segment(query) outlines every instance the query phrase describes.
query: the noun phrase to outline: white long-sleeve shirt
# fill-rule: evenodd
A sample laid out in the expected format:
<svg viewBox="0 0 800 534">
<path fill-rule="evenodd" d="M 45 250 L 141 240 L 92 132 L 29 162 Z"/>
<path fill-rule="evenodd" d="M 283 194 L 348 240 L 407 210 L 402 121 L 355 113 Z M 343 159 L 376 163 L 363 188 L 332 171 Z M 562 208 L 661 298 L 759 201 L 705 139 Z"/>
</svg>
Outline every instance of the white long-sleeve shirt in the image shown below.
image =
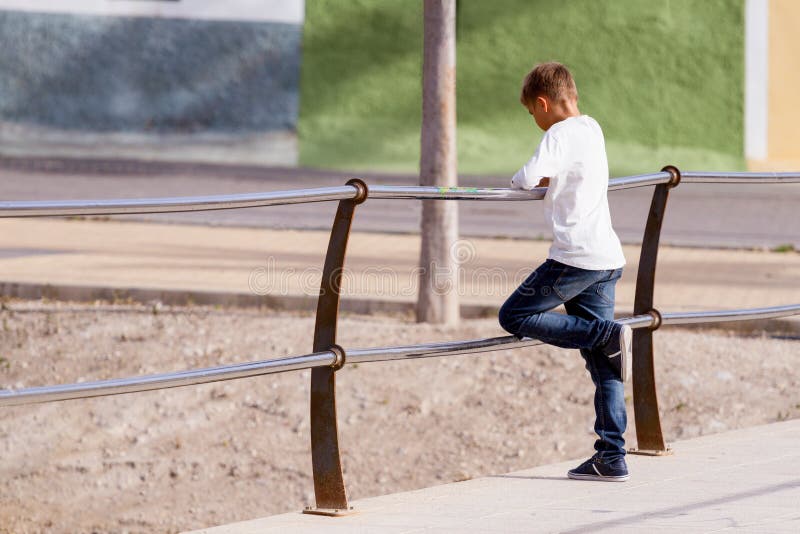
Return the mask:
<svg viewBox="0 0 800 534">
<path fill-rule="evenodd" d="M 603 133 L 598 123 L 589 116 L 582 115 L 566 119 L 551 126 L 545 133 L 534 155 L 511 179 L 511 188 L 532 190 L 542 177 L 548 177 L 550 181 L 544 200 L 545 219 L 553 235 L 553 240 L 548 257 L 565 264 L 588 270 L 601 270 L 616 269 L 626 265 L 620 242 L 612 226 L 607 197 L 609 173 Z"/>
</svg>

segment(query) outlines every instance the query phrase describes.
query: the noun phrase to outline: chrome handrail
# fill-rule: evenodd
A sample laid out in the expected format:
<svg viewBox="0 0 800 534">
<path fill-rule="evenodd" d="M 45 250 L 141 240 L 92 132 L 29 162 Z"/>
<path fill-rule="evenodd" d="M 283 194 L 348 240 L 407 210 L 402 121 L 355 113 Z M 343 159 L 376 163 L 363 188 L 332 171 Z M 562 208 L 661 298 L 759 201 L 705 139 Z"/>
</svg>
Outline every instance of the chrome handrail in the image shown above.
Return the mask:
<svg viewBox="0 0 800 534">
<path fill-rule="evenodd" d="M 113 395 L 178 387 L 222 381 L 332 365 L 337 361 L 337 356 L 332 350 L 323 352 L 229 365 L 134 377 L 49 386 L 0 390 L 0 406 L 10 406 Z"/>
<path fill-rule="evenodd" d="M 763 320 L 800 314 L 800 304 L 788 305 L 771 307 L 714 311 L 664 313 L 661 315 L 662 325 L 710 324 L 712 323 L 754 320 L 758 319 Z"/>
<path fill-rule="evenodd" d="M 342 200 L 356 198 L 359 188 L 349 185 L 340 186 L 286 191 L 203 196 L 129 199 L 34 201 L 0 201 L 0 217 L 27 217 L 89 215 L 110 215 L 218 210 Z"/>
<path fill-rule="evenodd" d="M 0 201 L 0 218 L 89 215 L 114 215 L 218 210 L 343 200 L 356 198 L 360 191 L 355 185 L 339 186 L 296 190 L 201 196 L 127 199 L 67 200 L 28 201 L 24 200 Z M 369 187 L 369 197 L 375 199 L 464 200 L 487 201 L 516 201 L 539 200 L 544 197 L 547 188 L 535 188 L 528 191 L 503 188 L 398 186 L 374 185 Z M 800 173 L 725 173 L 698 171 L 681 172 L 681 181 L 689 183 L 800 183 Z M 671 173 L 662 172 L 609 179 L 609 191 L 657 185 L 670 182 Z"/>
<path fill-rule="evenodd" d="M 333 366 L 339 361 L 335 351 L 325 351 L 316 353 L 214 367 L 135 377 L 50 386 L 0 390 L 0 407 L 49 402 L 179 387 L 318 367 Z M 542 344 L 538 340 L 517 338 L 513 335 L 473 340 L 430 343 L 402 346 L 346 350 L 345 364 L 463 355 L 499 350 L 517 349 Z M 762 308 L 712 311 L 662 313 L 662 325 L 675 325 L 705 322 L 740 321 L 756 319 L 769 319 L 800 314 L 800 304 Z M 648 314 L 617 319 L 633 328 L 648 328 L 654 326 L 657 318 Z"/>
<path fill-rule="evenodd" d="M 800 183 L 800 173 L 794 172 L 765 172 L 761 173 L 747 172 L 719 172 L 697 171 L 681 171 L 681 181 L 684 183 L 736 183 L 740 184 L 747 183 Z"/>
</svg>

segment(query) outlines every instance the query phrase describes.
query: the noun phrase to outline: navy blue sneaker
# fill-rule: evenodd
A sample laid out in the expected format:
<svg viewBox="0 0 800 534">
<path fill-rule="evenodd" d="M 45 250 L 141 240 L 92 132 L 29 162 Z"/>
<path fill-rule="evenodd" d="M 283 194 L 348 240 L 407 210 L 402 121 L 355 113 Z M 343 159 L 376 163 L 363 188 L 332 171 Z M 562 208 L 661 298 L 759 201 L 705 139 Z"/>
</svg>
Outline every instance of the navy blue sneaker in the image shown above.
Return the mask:
<svg viewBox="0 0 800 534">
<path fill-rule="evenodd" d="M 567 474 L 570 479 L 618 482 L 622 482 L 626 481 L 630 478 L 624 458 L 620 458 L 610 462 L 604 462 L 597 454 L 591 458 L 572 470 L 569 470 Z"/>
<path fill-rule="evenodd" d="M 626 383 L 632 374 L 632 342 L 633 332 L 630 326 L 621 324 L 617 324 L 614 329 L 607 344 L 603 348 L 604 354 L 608 357 L 611 364 L 618 372 L 621 380 Z"/>
</svg>

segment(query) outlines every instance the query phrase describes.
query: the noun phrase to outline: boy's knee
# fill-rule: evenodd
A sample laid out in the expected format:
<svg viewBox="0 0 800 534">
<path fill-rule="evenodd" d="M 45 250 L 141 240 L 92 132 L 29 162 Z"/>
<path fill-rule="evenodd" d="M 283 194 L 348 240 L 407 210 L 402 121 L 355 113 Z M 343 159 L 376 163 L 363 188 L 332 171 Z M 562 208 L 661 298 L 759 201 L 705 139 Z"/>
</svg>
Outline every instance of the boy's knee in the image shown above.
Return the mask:
<svg viewBox="0 0 800 534">
<path fill-rule="evenodd" d="M 508 332 L 515 335 L 518 334 L 518 330 L 521 323 L 520 316 L 512 306 L 503 305 L 500 309 L 498 316 L 499 323 L 502 328 Z"/>
</svg>

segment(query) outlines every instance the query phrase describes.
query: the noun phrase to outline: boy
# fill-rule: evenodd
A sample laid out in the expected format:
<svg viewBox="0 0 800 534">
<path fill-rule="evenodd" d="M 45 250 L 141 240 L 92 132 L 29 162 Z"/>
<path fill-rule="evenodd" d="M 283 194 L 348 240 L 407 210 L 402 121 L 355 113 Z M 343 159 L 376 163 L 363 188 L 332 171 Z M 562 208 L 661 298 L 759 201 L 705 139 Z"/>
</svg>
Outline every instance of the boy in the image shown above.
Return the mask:
<svg viewBox="0 0 800 534">
<path fill-rule="evenodd" d="M 599 437 L 595 443 L 595 456 L 568 472 L 569 478 L 584 480 L 625 481 L 629 476 L 626 464 L 623 434 L 627 423 L 623 384 L 631 374 L 631 327 L 613 321 L 615 286 L 625 262 L 620 242 L 612 227 L 607 198 L 609 172 L 602 130 L 595 120 L 578 112 L 576 82 L 563 64 L 551 62 L 537 65 L 524 79 L 520 100 L 545 133 L 535 154 L 512 178 L 511 188 L 528 190 L 537 187 L 548 187 L 543 201 L 545 218 L 554 235 L 547 260 L 530 275 L 500 308 L 499 319 L 501 326 L 510 333 L 520 337 L 534 338 L 560 347 L 579 349 L 596 388 L 594 399 L 596 418 L 594 428 Z M 550 311 L 563 303 L 567 315 Z"/>
</svg>

